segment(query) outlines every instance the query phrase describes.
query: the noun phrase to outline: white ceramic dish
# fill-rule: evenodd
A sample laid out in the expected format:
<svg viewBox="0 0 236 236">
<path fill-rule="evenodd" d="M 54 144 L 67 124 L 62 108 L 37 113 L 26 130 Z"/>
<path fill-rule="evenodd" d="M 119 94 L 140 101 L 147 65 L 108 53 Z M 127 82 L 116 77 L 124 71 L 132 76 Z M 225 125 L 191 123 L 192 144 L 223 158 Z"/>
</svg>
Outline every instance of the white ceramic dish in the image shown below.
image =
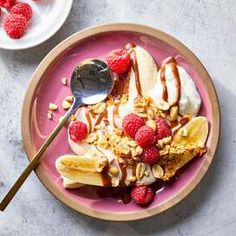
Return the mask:
<svg viewBox="0 0 236 236">
<path fill-rule="evenodd" d="M 27 32 L 24 34 L 22 38 L 18 39 L 12 39 L 8 37 L 3 28 L 3 20 L 7 13 L 6 11 L 2 10 L 2 14 L 0 18 L 0 48 L 11 50 L 17 50 L 30 48 L 38 45 L 44 42 L 56 33 L 60 28 L 63 24 L 67 18 L 70 12 L 72 6 L 73 0 L 40 0 L 36 1 L 30 0 L 22 0 L 22 2 L 26 2 L 30 4 L 33 10 L 33 17 L 31 21 Z"/>
</svg>

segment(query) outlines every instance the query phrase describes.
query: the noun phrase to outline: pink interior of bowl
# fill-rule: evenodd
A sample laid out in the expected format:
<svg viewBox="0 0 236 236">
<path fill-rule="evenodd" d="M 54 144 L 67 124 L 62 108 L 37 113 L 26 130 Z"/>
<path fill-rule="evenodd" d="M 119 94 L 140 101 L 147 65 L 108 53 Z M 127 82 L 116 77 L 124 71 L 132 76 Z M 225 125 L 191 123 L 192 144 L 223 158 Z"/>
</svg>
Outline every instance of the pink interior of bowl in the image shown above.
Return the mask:
<svg viewBox="0 0 236 236">
<path fill-rule="evenodd" d="M 39 147 L 56 124 L 56 122 L 65 112 L 59 105 L 59 110 L 55 112 L 53 120 L 47 120 L 48 103 L 53 102 L 60 105 L 64 97 L 71 94 L 69 87 L 63 86 L 61 82 L 62 77 L 70 78 L 73 70 L 79 62 L 87 58 L 96 58 L 105 59 L 108 52 L 114 49 L 124 47 L 125 43 L 133 42 L 143 47 L 152 54 L 158 65 L 165 57 L 172 56 L 178 58 L 178 62 L 185 68 L 192 77 L 196 84 L 202 99 L 202 106 L 200 114 L 206 116 L 210 124 L 212 120 L 209 98 L 204 87 L 203 83 L 198 76 L 193 67 L 183 58 L 181 54 L 162 41 L 142 34 L 122 32 L 100 34 L 87 39 L 70 49 L 50 67 L 44 75 L 39 84 L 35 94 L 35 100 L 32 111 L 32 131 L 34 144 L 37 150 Z M 66 128 L 63 129 L 46 152 L 45 157 L 41 163 L 44 170 L 53 182 L 57 185 L 58 189 L 66 194 L 68 198 L 72 198 L 78 202 L 78 204 L 82 204 L 97 210 L 113 212 L 128 212 L 140 210 L 140 206 L 135 205 L 134 203 L 124 204 L 113 198 L 102 199 L 97 196 L 93 188 L 89 188 L 84 191 L 82 190 L 70 191 L 63 189 L 62 182 L 59 175 L 56 170 L 55 165 L 55 160 L 61 155 L 71 153 L 70 149 L 67 142 Z M 176 181 L 167 186 L 164 190 L 159 192 L 152 203 L 149 208 L 154 207 L 163 203 L 175 195 L 191 181 L 201 167 L 204 156 L 194 160 L 181 174 Z"/>
</svg>

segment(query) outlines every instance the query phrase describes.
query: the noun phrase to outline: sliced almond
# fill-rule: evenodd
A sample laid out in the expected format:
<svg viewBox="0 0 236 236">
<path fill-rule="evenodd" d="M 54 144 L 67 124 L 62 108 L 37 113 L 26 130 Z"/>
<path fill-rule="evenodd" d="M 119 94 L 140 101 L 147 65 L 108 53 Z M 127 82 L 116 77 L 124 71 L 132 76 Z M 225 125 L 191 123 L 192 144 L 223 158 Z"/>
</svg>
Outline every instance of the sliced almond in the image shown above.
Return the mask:
<svg viewBox="0 0 236 236">
<path fill-rule="evenodd" d="M 57 105 L 53 103 L 49 103 L 49 110 L 54 111 L 55 111 L 59 108 L 58 107 Z"/>
<path fill-rule="evenodd" d="M 154 164 L 152 167 L 152 172 L 154 177 L 158 179 L 162 178 L 164 176 L 164 172 L 161 166 L 157 164 Z"/>
<path fill-rule="evenodd" d="M 68 110 L 71 106 L 72 104 L 69 102 L 65 100 L 62 102 L 62 108 L 66 110 Z"/>
<path fill-rule="evenodd" d="M 66 86 L 67 84 L 67 79 L 68 78 L 64 77 L 61 79 L 62 84 Z"/>
</svg>

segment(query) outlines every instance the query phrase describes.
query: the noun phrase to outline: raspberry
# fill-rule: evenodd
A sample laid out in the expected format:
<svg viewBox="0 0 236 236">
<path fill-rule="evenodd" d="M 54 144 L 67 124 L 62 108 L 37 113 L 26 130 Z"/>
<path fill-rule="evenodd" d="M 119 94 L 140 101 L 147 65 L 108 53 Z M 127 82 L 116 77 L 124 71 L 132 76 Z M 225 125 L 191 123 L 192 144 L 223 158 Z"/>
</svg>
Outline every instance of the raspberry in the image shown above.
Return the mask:
<svg viewBox="0 0 236 236">
<path fill-rule="evenodd" d="M 131 62 L 130 57 L 126 50 L 124 49 L 118 49 L 110 52 L 107 59 L 108 64 L 112 71 L 118 74 L 121 74 L 127 71 L 130 66 Z"/>
<path fill-rule="evenodd" d="M 77 121 L 76 121 L 72 123 L 69 128 L 69 134 L 71 139 L 76 142 L 83 141 L 81 140 L 85 139 L 88 133 L 87 125 L 85 123 Z"/>
<path fill-rule="evenodd" d="M 31 20 L 32 16 L 32 9 L 30 5 L 26 3 L 18 2 L 20 3 L 16 3 L 10 10 L 10 13 L 14 14 L 23 15 L 27 20 L 27 21 Z"/>
<path fill-rule="evenodd" d="M 142 155 L 141 154 L 140 159 L 145 163 L 147 163 L 151 165 L 157 162 L 157 161 L 159 157 L 159 151 L 157 147 L 153 146 L 149 147 L 148 147 L 144 149 Z"/>
<path fill-rule="evenodd" d="M 160 117 L 156 117 L 156 121 L 155 119 L 156 125 L 156 136 L 157 140 L 160 140 L 164 138 L 172 135 L 172 132 L 169 124 L 164 119 Z"/>
<path fill-rule="evenodd" d="M 8 36 L 12 38 L 13 39 L 17 39 L 21 37 L 22 37 L 27 28 L 27 20 L 24 16 L 15 14 L 11 14 L 7 16 L 4 21 L 4 28 Z"/>
<path fill-rule="evenodd" d="M 16 0 L 0 0 L 0 6 L 7 9 L 8 10 L 10 10 L 11 7 L 15 5 Z"/>
<path fill-rule="evenodd" d="M 151 201 L 152 197 L 153 199 L 154 194 L 151 188 L 147 186 L 143 185 L 139 186 L 137 186 L 132 189 L 131 194 L 132 199 L 138 204 L 146 204 Z"/>
<path fill-rule="evenodd" d="M 122 126 L 126 134 L 127 135 L 133 138 L 135 137 L 135 135 L 140 128 L 145 125 L 145 120 L 137 115 L 133 113 L 130 114 L 124 117 L 123 121 Z"/>
<path fill-rule="evenodd" d="M 135 140 L 138 145 L 139 145 L 143 148 L 145 148 L 152 145 L 156 140 L 155 133 L 153 129 L 147 126 L 144 126 L 140 128 L 137 132 L 135 136 Z"/>
</svg>

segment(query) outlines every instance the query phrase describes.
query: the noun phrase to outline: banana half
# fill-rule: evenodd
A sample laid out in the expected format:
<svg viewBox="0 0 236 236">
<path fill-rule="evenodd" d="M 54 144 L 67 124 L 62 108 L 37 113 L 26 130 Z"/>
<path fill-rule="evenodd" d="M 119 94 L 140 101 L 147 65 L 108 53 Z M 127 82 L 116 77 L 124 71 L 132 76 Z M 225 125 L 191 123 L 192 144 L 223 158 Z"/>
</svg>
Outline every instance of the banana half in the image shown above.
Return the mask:
<svg viewBox="0 0 236 236">
<path fill-rule="evenodd" d="M 63 184 L 65 188 L 77 188 L 81 186 L 81 184 L 84 184 L 100 186 L 104 186 L 103 169 L 108 165 L 108 161 L 107 158 L 95 155 L 94 155 L 90 153 L 83 156 L 71 155 L 64 155 L 60 157 L 56 160 L 56 168 L 62 177 L 63 180 Z"/>
<path fill-rule="evenodd" d="M 164 166 L 164 170 L 165 174 L 164 175 L 163 180 L 167 180 L 173 176 L 174 176 L 177 170 L 178 170 L 190 161 L 197 155 L 201 155 L 206 152 L 205 142 L 206 142 L 208 134 L 208 122 L 206 118 L 201 116 L 200 116 L 193 119 L 184 126 L 178 130 L 178 132 L 174 135 L 173 140 L 173 141 L 177 146 L 181 147 L 182 150 L 178 153 L 178 149 L 175 154 L 171 155 L 171 160 L 166 162 Z"/>
</svg>

